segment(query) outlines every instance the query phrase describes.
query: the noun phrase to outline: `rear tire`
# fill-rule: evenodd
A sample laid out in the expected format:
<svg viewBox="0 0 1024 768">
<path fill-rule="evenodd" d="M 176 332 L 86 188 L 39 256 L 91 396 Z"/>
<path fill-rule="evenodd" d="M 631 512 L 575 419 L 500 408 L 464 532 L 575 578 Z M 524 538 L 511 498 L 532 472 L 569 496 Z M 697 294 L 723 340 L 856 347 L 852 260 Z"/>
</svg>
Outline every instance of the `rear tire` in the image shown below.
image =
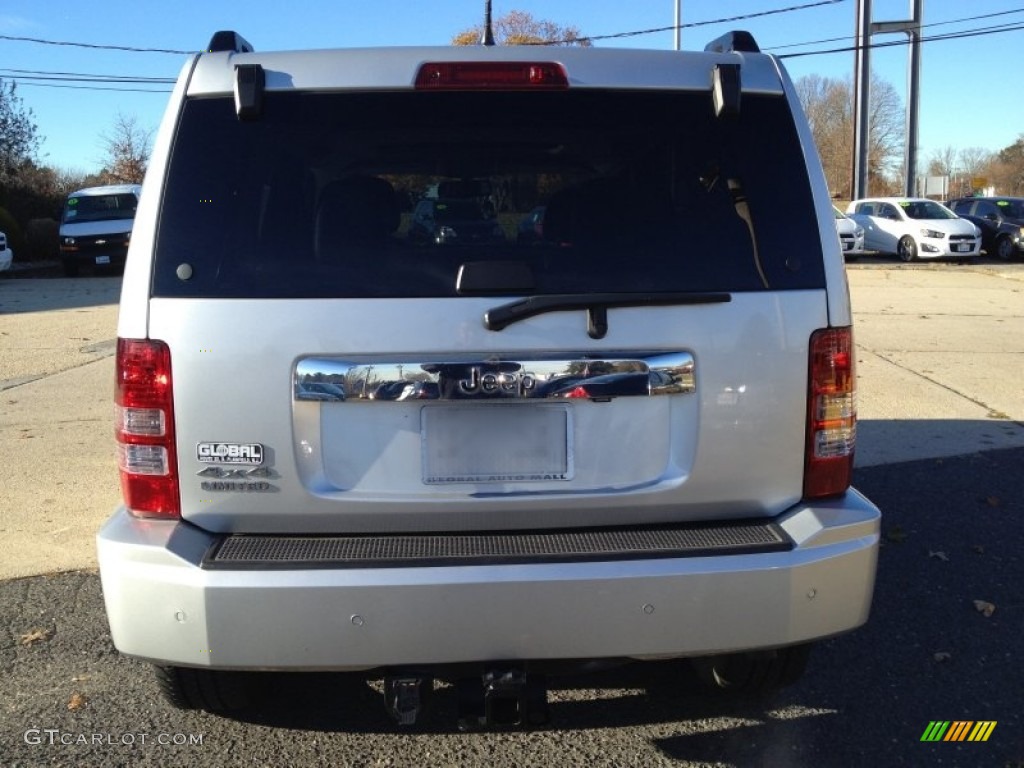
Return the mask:
<svg viewBox="0 0 1024 768">
<path fill-rule="evenodd" d="M 219 712 L 243 709 L 253 704 L 252 676 L 248 673 L 180 667 L 170 667 L 156 666 L 155 673 L 162 695 L 175 708 L 187 710 L 201 709 L 212 712 Z"/>
<path fill-rule="evenodd" d="M 1000 237 L 997 241 L 994 249 L 996 257 L 1003 261 L 1009 261 L 1015 256 L 1016 248 L 1011 238 L 1005 235 Z"/>
<path fill-rule="evenodd" d="M 748 652 L 695 658 L 691 661 L 699 681 L 705 689 L 715 693 L 740 696 L 763 695 L 793 684 L 799 680 L 805 670 L 812 644 L 804 644 L 771 650 Z"/>
<path fill-rule="evenodd" d="M 905 236 L 899 240 L 897 248 L 897 254 L 902 261 L 907 263 L 916 261 L 918 257 L 917 245 L 913 238 L 909 236 Z"/>
</svg>

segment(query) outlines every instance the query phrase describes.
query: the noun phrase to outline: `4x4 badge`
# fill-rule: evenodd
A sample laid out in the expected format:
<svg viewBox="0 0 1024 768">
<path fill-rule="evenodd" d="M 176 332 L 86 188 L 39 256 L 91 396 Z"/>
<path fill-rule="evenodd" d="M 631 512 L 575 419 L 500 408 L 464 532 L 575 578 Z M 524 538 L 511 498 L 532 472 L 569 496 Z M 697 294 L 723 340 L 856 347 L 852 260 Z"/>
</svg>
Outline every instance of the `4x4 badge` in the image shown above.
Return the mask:
<svg viewBox="0 0 1024 768">
<path fill-rule="evenodd" d="M 214 466 L 204 468 L 196 474 L 200 477 L 223 479 L 231 478 L 238 479 L 266 478 L 271 476 L 271 472 L 267 467 L 245 468 L 229 468 Z"/>
</svg>

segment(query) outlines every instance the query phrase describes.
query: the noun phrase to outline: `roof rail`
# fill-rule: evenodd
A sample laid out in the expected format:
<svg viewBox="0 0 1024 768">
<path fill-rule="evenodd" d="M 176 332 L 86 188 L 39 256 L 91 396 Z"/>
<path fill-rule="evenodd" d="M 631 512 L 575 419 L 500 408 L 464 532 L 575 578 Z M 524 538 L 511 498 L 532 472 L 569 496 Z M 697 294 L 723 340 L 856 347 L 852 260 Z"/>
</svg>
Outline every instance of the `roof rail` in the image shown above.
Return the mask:
<svg viewBox="0 0 1024 768">
<path fill-rule="evenodd" d="M 704 47 L 706 52 L 726 53 L 737 52 L 760 53 L 760 49 L 752 34 L 746 31 L 733 30 L 713 40 Z"/>
<path fill-rule="evenodd" d="M 207 52 L 219 52 L 250 53 L 255 51 L 253 46 L 236 32 L 228 30 L 222 30 L 214 33 L 207 48 Z"/>
</svg>

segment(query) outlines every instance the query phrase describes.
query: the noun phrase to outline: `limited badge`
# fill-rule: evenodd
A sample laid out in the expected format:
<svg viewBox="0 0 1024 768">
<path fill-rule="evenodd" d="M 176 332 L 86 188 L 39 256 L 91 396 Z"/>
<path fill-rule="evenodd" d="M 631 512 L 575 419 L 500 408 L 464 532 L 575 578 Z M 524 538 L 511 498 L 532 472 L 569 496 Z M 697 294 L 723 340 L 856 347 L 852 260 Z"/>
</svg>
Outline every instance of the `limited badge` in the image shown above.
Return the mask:
<svg viewBox="0 0 1024 768">
<path fill-rule="evenodd" d="M 251 465 L 262 465 L 264 455 L 262 443 L 247 444 L 216 442 L 204 442 L 197 444 L 197 460 L 204 463 Z"/>
</svg>

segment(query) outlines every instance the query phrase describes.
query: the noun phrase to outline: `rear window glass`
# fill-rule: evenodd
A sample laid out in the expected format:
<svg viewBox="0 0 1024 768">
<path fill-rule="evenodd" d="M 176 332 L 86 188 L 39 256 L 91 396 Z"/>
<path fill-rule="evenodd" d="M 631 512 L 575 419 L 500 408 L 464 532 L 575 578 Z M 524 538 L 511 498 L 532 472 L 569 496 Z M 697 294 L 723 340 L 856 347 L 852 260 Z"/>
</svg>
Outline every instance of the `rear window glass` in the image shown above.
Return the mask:
<svg viewBox="0 0 1024 768">
<path fill-rule="evenodd" d="M 821 245 L 801 148 L 784 98 L 744 94 L 740 118 L 716 120 L 708 93 L 576 91 L 553 93 L 267 93 L 261 118 L 239 122 L 231 98 L 192 99 L 185 104 L 173 150 L 158 230 L 154 294 L 183 297 L 438 297 L 458 295 L 460 269 L 503 263 L 484 283 L 488 293 L 511 295 L 607 292 L 747 291 L 814 288 L 824 285 Z M 735 205 L 746 198 L 754 236 Z M 512 285 L 501 285 L 502 274 L 516 275 Z"/>
</svg>

